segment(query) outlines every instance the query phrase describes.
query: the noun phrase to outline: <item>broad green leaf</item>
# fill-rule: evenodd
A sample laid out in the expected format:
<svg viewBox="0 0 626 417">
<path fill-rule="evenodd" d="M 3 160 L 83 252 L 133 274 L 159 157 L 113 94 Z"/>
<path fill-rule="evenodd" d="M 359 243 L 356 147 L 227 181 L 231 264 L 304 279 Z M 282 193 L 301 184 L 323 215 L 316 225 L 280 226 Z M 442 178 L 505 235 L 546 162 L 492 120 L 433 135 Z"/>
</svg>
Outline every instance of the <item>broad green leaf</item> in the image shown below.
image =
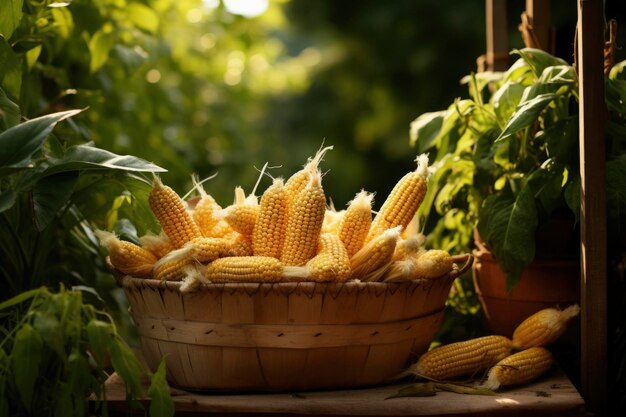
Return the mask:
<svg viewBox="0 0 626 417">
<path fill-rule="evenodd" d="M 531 68 L 524 59 L 520 58 L 505 72 L 504 80 L 520 83 L 531 75 Z"/>
<path fill-rule="evenodd" d="M 19 24 L 22 18 L 22 12 L 23 0 L 2 0 L 0 3 L 0 35 L 4 36 L 4 38 L 9 39 Z"/>
<path fill-rule="evenodd" d="M 159 26 L 159 17 L 157 13 L 149 7 L 139 3 L 131 3 L 126 6 L 125 10 L 129 19 L 134 25 L 141 29 L 151 33 L 156 33 Z"/>
<path fill-rule="evenodd" d="M 17 99 L 20 95 L 22 78 L 22 65 L 19 57 L 15 53 L 12 48 L 4 37 L 0 34 L 0 63 L 3 63 L 0 66 L 0 87 Z"/>
<path fill-rule="evenodd" d="M 427 397 L 436 395 L 435 387 L 432 382 L 426 382 L 424 383 L 416 383 L 400 389 L 396 394 L 390 396 L 385 398 L 385 400 L 389 399 L 407 397 Z"/>
<path fill-rule="evenodd" d="M 414 147 L 417 143 L 418 153 L 422 153 L 431 148 L 435 139 L 437 138 L 441 130 L 444 118 L 447 112 L 446 110 L 443 111 L 424 113 L 410 123 L 410 145 Z"/>
<path fill-rule="evenodd" d="M 143 64 L 144 64 L 149 57 L 148 53 L 138 45 L 131 48 L 123 45 L 118 44 L 114 46 L 113 51 L 117 58 L 121 61 L 128 72 L 131 73 Z"/>
<path fill-rule="evenodd" d="M 493 94 L 493 104 L 495 113 L 501 123 L 506 123 L 509 119 L 520 102 L 525 88 L 524 86 L 518 83 L 507 81 Z"/>
<path fill-rule="evenodd" d="M 74 171 L 68 171 L 44 177 L 36 183 L 32 191 L 32 197 L 31 201 L 34 214 L 35 225 L 38 231 L 42 231 L 48 226 L 58 213 L 69 201 L 78 177 L 78 172 Z"/>
<path fill-rule="evenodd" d="M 7 97 L 6 93 L 0 88 L 0 132 L 8 129 L 19 124 L 21 117 L 21 112 L 19 106 Z"/>
<path fill-rule="evenodd" d="M 37 332 L 30 324 L 26 323 L 22 327 L 16 334 L 14 344 L 11 353 L 11 365 L 15 383 L 21 400 L 25 408 L 30 412 L 31 410 L 35 383 L 39 375 L 39 366 L 41 362 L 43 351 L 43 342 L 40 336 Z"/>
<path fill-rule="evenodd" d="M 69 38 L 72 32 L 74 27 L 74 23 L 71 12 L 65 7 L 56 7 L 51 10 L 57 32 L 61 38 L 65 39 Z"/>
<path fill-rule="evenodd" d="M 44 173 L 44 175 L 50 175 L 55 173 L 79 170 L 110 169 L 139 172 L 166 172 L 166 170 L 145 160 L 129 155 L 118 155 L 105 150 L 85 145 L 77 145 L 69 148 L 63 157 L 58 159 L 51 159 L 51 165 Z"/>
<path fill-rule="evenodd" d="M 80 392 L 85 390 L 91 388 L 91 382 L 93 378 L 91 374 L 92 370 L 85 354 L 77 349 L 70 354 L 67 361 L 67 365 L 68 377 L 67 381 L 71 391 L 75 395 Z M 85 410 L 86 401 L 76 401 L 74 405 L 73 414 L 81 417 L 85 415 Z"/>
<path fill-rule="evenodd" d="M 491 249 L 501 268 L 507 275 L 507 288 L 509 292 L 519 280 L 523 270 L 535 257 L 535 232 L 538 221 L 533 191 L 525 184 L 516 196 L 506 193 L 490 195 L 483 204 L 478 225 L 479 232 Z"/>
<path fill-rule="evenodd" d="M 26 52 L 26 57 L 27 67 L 29 71 L 33 68 L 37 61 L 41 53 L 42 49 L 42 45 L 38 45 L 31 49 Z"/>
<path fill-rule="evenodd" d="M 501 170 L 498 165 L 494 160 L 494 142 L 499 134 L 498 129 L 492 129 L 479 136 L 474 149 L 473 157 L 475 169 L 472 183 L 477 188 L 489 187 L 495 178 L 501 175 Z"/>
<path fill-rule="evenodd" d="M 56 352 L 58 356 L 57 360 L 65 358 L 66 354 L 64 346 L 65 340 L 58 318 L 54 312 L 48 311 L 36 311 L 33 322 L 33 326 L 38 332 L 47 346 L 51 347 Z"/>
<path fill-rule="evenodd" d="M 614 65 L 611 69 L 609 74 L 609 78 L 613 80 L 618 79 L 626 79 L 626 60 L 624 60 Z"/>
<path fill-rule="evenodd" d="M 505 139 L 519 131 L 528 127 L 535 123 L 538 119 L 541 112 L 557 97 L 556 94 L 544 94 L 536 97 L 519 105 L 511 117 L 500 135 L 496 140 L 496 142 L 501 141 Z"/>
<path fill-rule="evenodd" d="M 551 127 L 543 131 L 539 137 L 544 140 L 547 146 L 547 152 L 549 157 L 561 164 L 569 164 L 575 158 L 577 161 L 578 141 L 578 117 L 574 116 L 568 118 L 559 120 Z"/>
<path fill-rule="evenodd" d="M 571 210 L 575 217 L 575 221 L 579 222 L 581 203 L 581 187 L 580 176 L 576 175 L 565 187 L 564 196 L 566 203 Z M 607 192 L 611 193 L 610 192 L 607 187 Z"/>
<path fill-rule="evenodd" d="M 123 218 L 116 221 L 112 229 L 115 234 L 122 239 L 126 240 L 139 245 L 140 243 L 137 233 L 137 229 L 129 219 Z"/>
<path fill-rule="evenodd" d="M 548 163 L 535 171 L 528 177 L 528 184 L 534 192 L 535 196 L 540 202 L 547 214 L 552 213 L 558 206 L 560 202 L 564 174 L 563 167 L 554 163 Z"/>
<path fill-rule="evenodd" d="M 440 390 L 452 392 L 460 394 L 471 395 L 480 395 L 497 396 L 498 394 L 494 391 L 489 389 L 476 387 L 457 384 L 449 383 L 434 383 L 435 387 Z"/>
<path fill-rule="evenodd" d="M 616 114 L 626 115 L 626 80 L 618 79 L 613 80 L 609 79 L 605 79 L 605 101 L 609 109 Z"/>
<path fill-rule="evenodd" d="M 567 62 L 560 58 L 553 56 L 542 50 L 530 48 L 524 48 L 520 50 L 513 50 L 512 53 L 520 56 L 530 67 L 536 77 L 539 78 L 543 72 L 545 68 L 552 66 L 568 66 Z"/>
<path fill-rule="evenodd" d="M 13 167 L 22 167 L 27 166 L 33 153 L 40 149 L 46 139 L 56 124 L 57 123 L 82 111 L 83 110 L 71 110 L 47 115 L 34 119 L 29 120 L 0 133 L 0 167 L 12 166 Z"/>
<path fill-rule="evenodd" d="M 111 345 L 111 358 L 113 367 L 118 374 L 123 378 L 130 393 L 137 398 L 141 395 L 141 376 L 145 373 L 141 364 L 127 345 L 120 339 L 116 338 Z"/>
<path fill-rule="evenodd" d="M 54 402 L 54 416 L 76 416 L 73 405 L 70 385 L 64 381 L 59 381 L 56 390 Z"/>
<path fill-rule="evenodd" d="M 87 324 L 86 329 L 89 344 L 89 348 L 93 354 L 97 362 L 101 366 L 105 366 L 104 362 L 106 355 L 106 353 L 114 342 L 113 335 L 113 329 L 110 324 L 100 320 L 93 319 Z"/>
<path fill-rule="evenodd" d="M 105 64 L 109 57 L 109 53 L 116 41 L 116 34 L 111 24 L 107 24 L 93 35 L 89 42 L 89 50 L 91 55 L 90 64 L 90 71 L 93 73 L 100 69 Z"/>
<path fill-rule="evenodd" d="M 21 293 L 17 295 L 10 299 L 0 303 L 0 311 L 4 310 L 8 308 L 24 302 L 36 296 L 41 294 L 44 290 L 41 288 L 35 288 L 37 289 L 32 289 Z"/>
<path fill-rule="evenodd" d="M 13 190 L 7 190 L 0 193 L 0 213 L 1 213 L 9 209 L 15 204 L 17 195 L 16 194 Z"/>
<path fill-rule="evenodd" d="M 171 397 L 169 387 L 166 380 L 166 363 L 164 359 L 162 359 L 156 372 L 151 377 L 151 383 L 148 392 L 151 400 L 150 405 L 150 416 L 155 417 L 172 417 L 174 414 L 174 408 L 173 401 Z"/>
<path fill-rule="evenodd" d="M 561 85 L 576 84 L 578 80 L 576 73 L 571 65 L 558 65 L 554 66 L 546 67 L 543 71 L 539 79 L 540 83 L 556 84 Z"/>
<path fill-rule="evenodd" d="M 475 81 L 475 86 L 473 87 L 474 93 L 482 93 L 485 87 L 491 83 L 495 83 L 503 79 L 506 74 L 502 72 L 486 71 L 475 73 L 464 76 L 460 81 L 461 84 L 469 84 Z"/>
</svg>

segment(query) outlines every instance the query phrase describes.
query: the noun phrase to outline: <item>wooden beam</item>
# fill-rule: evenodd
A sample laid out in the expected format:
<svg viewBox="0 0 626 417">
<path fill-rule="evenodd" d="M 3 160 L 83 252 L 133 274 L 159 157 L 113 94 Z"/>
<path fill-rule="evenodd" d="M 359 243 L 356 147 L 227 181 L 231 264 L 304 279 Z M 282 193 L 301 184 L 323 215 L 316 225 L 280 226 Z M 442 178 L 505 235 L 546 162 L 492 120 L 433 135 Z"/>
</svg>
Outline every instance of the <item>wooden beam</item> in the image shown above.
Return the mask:
<svg viewBox="0 0 626 417">
<path fill-rule="evenodd" d="M 579 105 L 580 123 L 579 129 L 580 139 L 581 213 L 581 300 L 582 307 L 581 322 L 581 377 L 582 393 L 589 411 L 602 415 L 606 414 L 607 408 L 607 247 L 605 164 L 605 137 L 604 128 L 606 113 L 604 97 L 603 50 L 603 0 L 578 0 L 578 66 L 580 97 Z"/>
<path fill-rule="evenodd" d="M 487 36 L 486 69 L 489 71 L 503 71 L 507 69 L 509 57 L 508 52 L 508 37 L 506 0 L 486 0 L 486 32 Z"/>
<path fill-rule="evenodd" d="M 532 26 L 539 48 L 549 52 L 551 45 L 550 38 L 551 31 L 550 26 L 550 0 L 526 0 L 526 13 L 528 17 L 530 25 Z"/>
</svg>

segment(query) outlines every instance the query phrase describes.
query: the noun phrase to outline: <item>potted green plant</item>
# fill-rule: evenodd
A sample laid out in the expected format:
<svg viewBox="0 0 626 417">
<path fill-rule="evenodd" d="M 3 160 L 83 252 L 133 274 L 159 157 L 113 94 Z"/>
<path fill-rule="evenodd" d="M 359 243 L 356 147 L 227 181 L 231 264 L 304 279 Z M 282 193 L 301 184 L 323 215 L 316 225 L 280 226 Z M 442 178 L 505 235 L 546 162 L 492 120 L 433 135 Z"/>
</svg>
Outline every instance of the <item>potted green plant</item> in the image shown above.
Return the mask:
<svg viewBox="0 0 626 417">
<path fill-rule="evenodd" d="M 579 299 L 579 233 L 576 227 L 579 213 L 580 187 L 578 160 L 578 77 L 572 65 L 541 50 L 527 48 L 512 52 L 520 57 L 507 71 L 472 74 L 462 80 L 469 86 L 469 98 L 456 100 L 447 110 L 420 115 L 411 125 L 411 140 L 422 153 L 429 150 L 437 167 L 420 213 L 436 245 L 448 249 L 460 246 L 468 250 L 473 236 L 476 243 L 474 281 L 490 330 L 508 335 L 520 321 L 531 313 L 547 306 L 572 304 Z M 621 79 L 624 63 L 616 65 L 607 82 L 607 102 L 611 117 L 607 139 L 623 137 L 626 89 Z M 607 181 L 619 182 L 624 150 L 617 138 L 609 148 Z"/>
</svg>

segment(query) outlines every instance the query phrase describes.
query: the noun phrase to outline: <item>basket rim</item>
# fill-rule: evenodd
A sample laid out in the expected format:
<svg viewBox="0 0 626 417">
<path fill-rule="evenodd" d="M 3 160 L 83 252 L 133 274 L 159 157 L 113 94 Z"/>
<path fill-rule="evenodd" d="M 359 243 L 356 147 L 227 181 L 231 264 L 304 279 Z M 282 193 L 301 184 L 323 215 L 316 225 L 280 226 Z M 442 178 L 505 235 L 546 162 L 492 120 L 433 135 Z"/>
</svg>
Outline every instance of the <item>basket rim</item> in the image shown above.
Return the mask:
<svg viewBox="0 0 626 417">
<path fill-rule="evenodd" d="M 397 282 L 366 282 L 354 280 L 343 282 L 316 282 L 310 281 L 292 282 L 256 283 L 249 282 L 202 283 L 196 292 L 215 290 L 232 291 L 243 290 L 254 291 L 263 290 L 270 291 L 274 289 L 285 290 L 289 292 L 298 288 L 310 291 L 317 289 L 332 292 L 338 292 L 343 289 L 350 290 L 360 290 L 369 289 L 373 291 L 383 291 L 415 286 L 432 285 L 443 280 L 448 280 L 452 281 L 470 269 L 474 259 L 470 253 L 452 256 L 455 265 L 463 262 L 462 266 L 453 269 L 449 272 L 436 278 Z M 140 278 L 124 274 L 114 267 L 107 255 L 106 260 L 107 266 L 114 276 L 119 286 L 123 288 L 133 287 L 140 288 L 149 287 L 155 289 L 163 289 L 179 291 L 183 281 L 163 281 L 150 278 Z"/>
</svg>

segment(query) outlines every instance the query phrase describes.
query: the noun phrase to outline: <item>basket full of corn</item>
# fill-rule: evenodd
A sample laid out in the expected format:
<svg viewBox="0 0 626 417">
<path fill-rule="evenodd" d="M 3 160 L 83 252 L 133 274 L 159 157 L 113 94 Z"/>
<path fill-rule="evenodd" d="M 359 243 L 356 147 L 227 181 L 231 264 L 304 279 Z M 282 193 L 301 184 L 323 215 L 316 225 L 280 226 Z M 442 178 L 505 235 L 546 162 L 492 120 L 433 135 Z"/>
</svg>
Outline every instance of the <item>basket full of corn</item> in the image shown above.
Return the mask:
<svg viewBox="0 0 626 417">
<path fill-rule="evenodd" d="M 422 237 L 410 225 L 427 189 L 428 158 L 419 156 L 417 169 L 401 178 L 376 215 L 372 217 L 372 195 L 361 190 L 343 212 L 328 209 L 318 166 L 328 148 L 323 148 L 287 181 L 277 178 L 258 200 L 253 191 L 248 197 L 240 187 L 235 190 L 235 202 L 224 209 L 196 182 L 200 196 L 187 202 L 156 178 L 148 201 L 163 230 L 160 234 L 141 237 L 141 246 L 120 240 L 112 233 L 98 232 L 101 242 L 109 251 L 108 261 L 128 299 L 148 366 L 154 369 L 165 356 L 168 379 L 173 386 L 196 390 L 235 391 L 278 391 L 346 388 L 388 383 L 427 350 L 442 320 L 445 302 L 454 279 L 469 268 L 473 258 L 466 254 L 453 256 L 442 250 L 424 250 Z"/>
</svg>

